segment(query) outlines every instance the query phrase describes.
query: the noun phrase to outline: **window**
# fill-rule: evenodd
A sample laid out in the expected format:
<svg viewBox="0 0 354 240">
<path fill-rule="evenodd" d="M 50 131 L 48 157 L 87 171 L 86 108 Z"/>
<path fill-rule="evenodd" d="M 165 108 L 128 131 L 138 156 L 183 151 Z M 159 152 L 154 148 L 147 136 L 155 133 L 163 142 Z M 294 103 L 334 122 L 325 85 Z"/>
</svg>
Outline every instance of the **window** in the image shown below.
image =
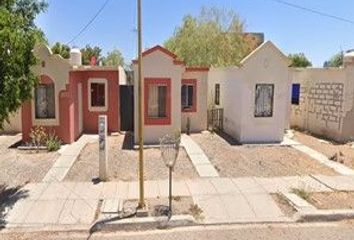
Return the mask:
<svg viewBox="0 0 354 240">
<path fill-rule="evenodd" d="M 94 112 L 104 112 L 108 110 L 108 84 L 107 79 L 101 78 L 90 78 L 88 81 L 87 87 L 88 95 L 87 93 L 88 99 L 88 107 L 89 111 Z"/>
<path fill-rule="evenodd" d="M 53 83 L 51 84 L 41 84 L 35 88 L 35 117 L 38 119 L 51 119 L 55 118 L 55 96 L 54 85 Z"/>
<path fill-rule="evenodd" d="M 255 101 L 255 117 L 272 117 L 273 113 L 273 108 L 274 88 L 274 84 L 256 84 Z"/>
<path fill-rule="evenodd" d="M 215 97 L 214 101 L 215 105 L 219 105 L 220 103 L 220 84 L 215 84 Z"/>
<path fill-rule="evenodd" d="M 292 84 L 292 94 L 291 103 L 295 105 L 299 105 L 300 99 L 300 84 Z"/>
<path fill-rule="evenodd" d="M 94 107 L 104 107 L 105 105 L 105 84 L 103 83 L 91 83 L 91 106 Z"/>
<path fill-rule="evenodd" d="M 167 117 L 167 111 L 166 107 L 167 97 L 167 86 L 154 85 L 150 85 L 149 88 L 148 109 L 148 117 L 151 118 L 163 118 Z"/>
<path fill-rule="evenodd" d="M 184 79 L 182 80 L 181 95 L 181 103 L 182 111 L 185 112 L 196 112 L 196 100 L 197 102 L 196 95 L 197 90 L 196 83 L 196 79 Z"/>
<path fill-rule="evenodd" d="M 171 123 L 171 83 L 170 79 L 163 79 L 158 78 L 158 79 L 147 78 L 144 80 L 145 114 L 145 124 L 150 125 L 167 125 Z"/>
</svg>

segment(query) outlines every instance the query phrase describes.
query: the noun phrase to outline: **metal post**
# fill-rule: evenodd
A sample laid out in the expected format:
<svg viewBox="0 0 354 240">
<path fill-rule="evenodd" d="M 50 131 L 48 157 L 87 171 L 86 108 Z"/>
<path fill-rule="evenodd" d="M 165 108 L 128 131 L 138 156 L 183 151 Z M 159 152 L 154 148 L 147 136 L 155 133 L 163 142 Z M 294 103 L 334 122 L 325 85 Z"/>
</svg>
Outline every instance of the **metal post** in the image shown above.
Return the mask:
<svg viewBox="0 0 354 240">
<path fill-rule="evenodd" d="M 138 21 L 138 113 L 138 127 L 139 149 L 139 208 L 145 208 L 144 193 L 144 170 L 143 147 L 143 119 L 142 117 L 144 113 L 142 108 L 143 104 L 142 89 L 143 82 L 142 77 L 142 33 L 141 0 L 138 0 L 137 4 L 138 12 L 137 10 L 138 16 L 137 15 Z"/>
<path fill-rule="evenodd" d="M 171 218 L 172 214 L 172 167 L 169 167 L 169 210 L 168 217 Z"/>
<path fill-rule="evenodd" d="M 107 171 L 108 167 L 107 164 L 108 160 L 107 147 L 107 116 L 105 115 L 99 115 L 98 123 L 99 137 L 99 178 L 102 182 L 107 180 Z"/>
</svg>

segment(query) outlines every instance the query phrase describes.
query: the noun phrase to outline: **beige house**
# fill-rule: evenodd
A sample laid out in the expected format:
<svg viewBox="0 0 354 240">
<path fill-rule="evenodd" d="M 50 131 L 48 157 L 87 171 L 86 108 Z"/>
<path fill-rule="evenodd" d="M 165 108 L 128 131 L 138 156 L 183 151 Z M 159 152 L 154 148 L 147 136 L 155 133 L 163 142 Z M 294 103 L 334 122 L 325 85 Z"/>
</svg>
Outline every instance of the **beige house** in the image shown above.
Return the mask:
<svg viewBox="0 0 354 240">
<path fill-rule="evenodd" d="M 144 114 L 143 118 L 144 136 L 144 144 L 154 144 L 159 143 L 159 139 L 167 134 L 172 134 L 178 131 L 186 131 L 188 125 L 191 132 L 205 130 L 207 125 L 207 78 L 208 68 L 192 68 L 186 67 L 184 63 L 176 58 L 177 56 L 161 46 L 156 46 L 143 52 L 143 58 L 142 62 L 143 70 L 142 76 L 143 80 L 143 104 Z M 136 61 L 133 61 L 134 78 L 134 96 L 135 100 L 134 113 L 134 125 L 138 126 L 138 77 Z M 138 143 L 138 138 L 137 127 L 135 127 L 135 142 Z"/>
<path fill-rule="evenodd" d="M 256 49 L 242 61 L 240 67 L 214 68 L 210 69 L 208 80 L 208 99 L 209 105 L 218 108 L 222 108 L 224 112 L 223 123 L 224 131 L 242 143 L 279 142 L 283 140 L 284 131 L 288 124 L 288 117 L 290 106 L 290 91 L 291 79 L 289 73 L 289 60 L 272 42 L 268 41 L 263 44 Z"/>
<path fill-rule="evenodd" d="M 292 69 L 292 101 L 290 125 L 301 129 L 308 130 L 312 133 L 330 138 L 340 142 L 347 141 L 352 141 L 354 137 L 354 56 L 354 52 L 344 55 L 344 67 L 336 68 L 314 68 Z"/>
</svg>

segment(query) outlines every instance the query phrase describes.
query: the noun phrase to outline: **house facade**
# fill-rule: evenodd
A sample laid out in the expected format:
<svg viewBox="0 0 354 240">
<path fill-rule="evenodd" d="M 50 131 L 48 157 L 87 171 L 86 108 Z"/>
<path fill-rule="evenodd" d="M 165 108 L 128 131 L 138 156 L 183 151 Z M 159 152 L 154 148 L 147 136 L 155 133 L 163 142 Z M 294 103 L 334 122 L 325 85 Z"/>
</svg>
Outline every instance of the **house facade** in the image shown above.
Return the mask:
<svg viewBox="0 0 354 240">
<path fill-rule="evenodd" d="M 354 55 L 352 51 L 344 56 L 344 66 L 337 68 L 297 68 L 292 70 L 292 100 L 290 126 L 310 131 L 315 134 L 329 138 L 340 142 L 353 141 L 354 137 Z"/>
<path fill-rule="evenodd" d="M 167 134 L 172 134 L 177 131 L 185 131 L 188 123 L 191 132 L 200 131 L 205 130 L 207 125 L 207 82 L 208 68 L 187 68 L 184 63 L 178 59 L 176 55 L 161 46 L 156 46 L 143 53 L 142 63 L 143 95 L 143 104 L 144 114 L 143 118 L 144 138 L 144 143 L 149 144 L 154 144 L 158 143 L 160 138 Z M 134 78 L 135 115 L 138 116 L 138 83 L 137 62 L 133 60 Z M 135 128 L 135 142 L 138 143 L 138 135 L 137 128 Z M 135 126 L 138 126 L 138 118 L 134 117 Z"/>
<path fill-rule="evenodd" d="M 222 108 L 224 113 L 222 119 L 224 131 L 242 143 L 277 142 L 282 141 L 285 129 L 288 125 L 290 109 L 290 95 L 291 79 L 289 73 L 289 60 L 272 42 L 266 42 L 255 50 L 241 62 L 242 67 L 213 68 L 197 67 L 186 67 L 184 63 L 178 60 L 176 55 L 160 46 L 153 47 L 143 53 L 142 63 L 144 124 L 144 144 L 156 144 L 162 136 L 179 131 L 199 132 L 207 129 L 208 121 L 208 110 L 215 108 Z M 135 116 L 138 116 L 138 88 L 135 87 Z M 137 69 L 136 61 L 134 61 L 135 85 L 138 86 Z M 138 133 L 135 129 L 135 142 L 138 143 Z M 135 125 L 137 126 L 139 120 L 135 117 Z"/>
<path fill-rule="evenodd" d="M 272 42 L 268 41 L 261 45 L 245 58 L 241 62 L 239 67 L 214 68 L 210 69 L 208 80 L 209 93 L 208 98 L 209 106 L 223 109 L 223 127 L 225 132 L 235 138 L 242 143 L 280 142 L 283 140 L 284 132 L 288 124 L 290 108 L 290 91 L 291 81 L 289 69 L 289 60 Z"/>
<path fill-rule="evenodd" d="M 108 132 L 114 132 L 119 131 L 119 77 L 124 78 L 124 76 L 120 76 L 118 67 L 81 66 L 81 53 L 74 49 L 69 60 L 64 59 L 59 55 L 52 54 L 51 50 L 46 45 L 39 45 L 33 50 L 39 60 L 39 64 L 35 66 L 34 71 L 39 77 L 40 81 L 38 86 L 34 90 L 33 95 L 33 99 L 24 103 L 22 107 L 22 132 L 24 141 L 29 141 L 31 129 L 35 126 L 43 126 L 48 133 L 53 133 L 59 137 L 64 143 L 70 143 L 74 141 L 83 133 L 97 133 L 98 129 L 98 115 L 103 114 L 108 115 Z"/>
</svg>

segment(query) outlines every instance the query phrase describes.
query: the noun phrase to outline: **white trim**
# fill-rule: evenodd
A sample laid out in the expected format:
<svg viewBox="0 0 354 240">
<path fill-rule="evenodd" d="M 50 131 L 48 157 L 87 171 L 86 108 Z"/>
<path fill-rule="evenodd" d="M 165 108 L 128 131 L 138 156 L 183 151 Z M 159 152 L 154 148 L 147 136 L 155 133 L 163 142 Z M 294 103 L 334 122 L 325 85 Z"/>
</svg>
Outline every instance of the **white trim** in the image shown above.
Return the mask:
<svg viewBox="0 0 354 240">
<path fill-rule="evenodd" d="M 103 112 L 108 111 L 108 84 L 107 79 L 101 78 L 89 78 L 88 81 L 87 89 L 88 93 L 87 95 L 88 97 L 88 108 L 90 112 Z M 104 83 L 105 87 L 105 106 L 101 107 L 95 107 L 91 106 L 91 84 L 93 83 Z"/>
<path fill-rule="evenodd" d="M 47 118 L 49 119 L 41 118 L 36 118 L 36 114 L 35 107 L 36 109 L 35 100 L 35 89 L 33 89 L 32 94 L 32 96 L 34 96 L 31 101 L 32 118 L 32 122 L 34 126 L 59 126 L 59 90 L 56 83 L 53 81 L 54 86 L 55 102 L 55 118 Z"/>
</svg>

